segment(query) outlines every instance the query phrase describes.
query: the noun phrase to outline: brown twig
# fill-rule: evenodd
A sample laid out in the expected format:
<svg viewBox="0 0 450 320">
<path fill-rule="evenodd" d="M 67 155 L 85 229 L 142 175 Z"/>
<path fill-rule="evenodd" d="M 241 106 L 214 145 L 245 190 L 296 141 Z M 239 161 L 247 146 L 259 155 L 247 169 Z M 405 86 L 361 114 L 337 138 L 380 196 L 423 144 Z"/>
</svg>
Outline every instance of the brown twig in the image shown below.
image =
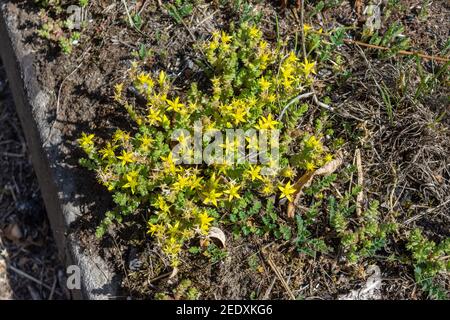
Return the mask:
<svg viewBox="0 0 450 320">
<path fill-rule="evenodd" d="M 160 280 L 164 278 L 170 277 L 173 273 L 173 271 L 171 271 L 166 273 L 165 273 L 158 276 L 152 279 L 148 280 L 149 285 L 150 284 L 156 281 Z"/>
<path fill-rule="evenodd" d="M 295 296 L 284 278 L 283 277 L 280 271 L 272 259 L 269 257 L 267 260 L 267 261 L 269 265 L 272 269 L 277 277 L 278 278 L 292 300 L 296 300 Z"/>
<path fill-rule="evenodd" d="M 424 53 L 416 51 L 399 50 L 396 54 L 405 55 L 415 55 L 424 59 L 428 60 L 432 60 L 440 62 L 450 62 L 450 58 L 443 57 L 431 55 L 428 55 Z M 347 38 L 342 40 L 344 41 L 343 42 L 349 45 L 357 45 L 363 47 L 380 50 L 384 51 L 388 51 L 392 49 L 391 48 L 378 45 L 370 44 L 360 41 Z M 323 36 L 330 36 L 330 34 L 325 32 L 321 32 L 309 31 L 318 35 Z"/>
<path fill-rule="evenodd" d="M 313 92 L 309 92 L 307 93 L 301 94 L 289 101 L 283 109 L 278 118 L 278 121 L 282 120 L 283 116 L 287 110 L 292 104 L 296 103 L 301 100 L 310 97 L 314 94 Z"/>
<path fill-rule="evenodd" d="M 415 55 L 424 59 L 431 60 L 433 60 L 441 62 L 449 62 L 450 60 L 449 58 L 428 55 L 420 52 L 414 51 L 399 50 L 397 53 L 401 55 Z M 343 39 L 344 43 L 349 44 L 353 44 L 368 48 L 376 49 L 386 51 L 390 50 L 390 48 L 382 46 L 377 45 L 369 44 L 359 41 L 351 39 Z"/>
</svg>

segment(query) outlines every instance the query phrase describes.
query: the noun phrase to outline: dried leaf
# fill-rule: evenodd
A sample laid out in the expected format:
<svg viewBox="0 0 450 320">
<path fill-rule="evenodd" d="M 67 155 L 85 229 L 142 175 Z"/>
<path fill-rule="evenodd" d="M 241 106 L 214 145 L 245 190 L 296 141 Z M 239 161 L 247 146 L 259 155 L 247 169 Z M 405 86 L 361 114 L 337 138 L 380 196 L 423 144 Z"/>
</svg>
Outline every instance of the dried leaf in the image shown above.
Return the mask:
<svg viewBox="0 0 450 320">
<path fill-rule="evenodd" d="M 174 278 L 177 274 L 178 273 L 178 269 L 177 267 L 173 267 L 175 268 L 173 269 L 171 275 L 170 273 L 169 279 L 170 279 Z"/>
<path fill-rule="evenodd" d="M 226 237 L 223 231 L 220 229 L 216 227 L 211 227 L 208 234 L 208 238 L 211 239 L 218 239 L 224 249 L 226 246 Z"/>
<path fill-rule="evenodd" d="M 338 154 L 335 159 L 329 162 L 322 167 L 316 170 L 314 175 L 328 175 L 333 173 L 342 165 L 343 159 L 342 155 Z"/>
<path fill-rule="evenodd" d="M 381 10 L 379 5 L 370 4 L 365 8 L 363 13 L 366 17 L 365 28 L 369 30 L 372 34 L 375 30 L 380 30 L 382 22 L 381 17 Z"/>
<path fill-rule="evenodd" d="M 301 192 L 304 187 L 309 185 L 313 178 L 315 174 L 315 171 L 307 171 L 294 185 L 295 190 L 296 188 L 296 192 L 294 195 L 294 200 L 293 202 L 289 202 L 287 211 L 287 215 L 290 219 L 294 217 L 295 210 L 295 206 L 300 198 Z"/>
<path fill-rule="evenodd" d="M 295 213 L 295 207 L 299 200 L 302 193 L 302 188 L 309 186 L 314 176 L 319 175 L 327 175 L 331 174 L 336 171 L 343 161 L 343 158 L 341 154 L 338 154 L 335 159 L 329 162 L 322 167 L 314 171 L 309 171 L 304 174 L 294 185 L 296 192 L 294 195 L 294 202 L 289 202 L 288 206 L 287 213 L 288 218 L 293 218 Z"/>
</svg>

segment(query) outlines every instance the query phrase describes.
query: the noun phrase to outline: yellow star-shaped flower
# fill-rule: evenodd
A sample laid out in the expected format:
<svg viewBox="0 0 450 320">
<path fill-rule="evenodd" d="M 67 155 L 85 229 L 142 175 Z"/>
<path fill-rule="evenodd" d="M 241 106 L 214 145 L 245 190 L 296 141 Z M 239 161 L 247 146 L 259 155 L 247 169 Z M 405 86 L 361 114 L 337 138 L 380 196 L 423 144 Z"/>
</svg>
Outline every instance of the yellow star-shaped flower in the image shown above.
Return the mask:
<svg viewBox="0 0 450 320">
<path fill-rule="evenodd" d="M 125 175 L 125 177 L 127 181 L 128 182 L 121 187 L 124 188 L 130 188 L 133 195 L 135 193 L 135 189 L 138 184 L 137 178 L 139 173 L 137 171 L 133 170 Z"/>
<path fill-rule="evenodd" d="M 113 146 L 109 141 L 106 146 L 102 149 L 99 151 L 102 155 L 102 159 L 109 158 L 111 158 L 110 159 L 115 157 L 115 153 L 114 151 L 116 147 L 117 146 Z"/>
<path fill-rule="evenodd" d="M 277 128 L 275 126 L 279 124 L 280 123 L 272 118 L 272 114 L 268 114 L 267 118 L 263 116 L 261 118 L 258 122 L 258 125 L 254 126 L 258 129 L 264 129 L 268 130 Z"/>
<path fill-rule="evenodd" d="M 237 199 L 241 198 L 241 197 L 238 192 L 240 190 L 241 186 L 235 184 L 235 183 L 232 183 L 228 184 L 228 189 L 223 192 L 228 195 L 228 200 L 231 201 L 235 198 Z"/>
<path fill-rule="evenodd" d="M 245 108 L 239 107 L 232 115 L 232 116 L 234 119 L 235 125 L 237 125 L 242 122 L 242 123 L 246 122 L 246 120 L 247 112 Z"/>
<path fill-rule="evenodd" d="M 184 189 L 184 188 L 188 186 L 189 182 L 189 177 L 181 176 L 183 175 L 178 174 L 177 177 L 177 181 L 171 185 L 175 191 L 180 191 Z"/>
<path fill-rule="evenodd" d="M 184 104 L 179 102 L 179 97 L 176 97 L 175 100 L 172 101 L 168 99 L 166 101 L 169 106 L 167 109 L 169 111 L 173 110 L 174 112 L 179 113 L 183 110 L 185 106 Z"/>
<path fill-rule="evenodd" d="M 195 175 L 190 176 L 189 178 L 189 182 L 188 184 L 191 190 L 197 189 L 201 187 L 202 177 L 198 177 L 198 176 L 194 174 Z"/>
<path fill-rule="evenodd" d="M 160 115 L 160 111 L 154 108 L 149 108 L 148 112 L 147 119 L 150 125 L 155 125 L 162 121 L 162 119 Z"/>
<path fill-rule="evenodd" d="M 132 152 L 128 152 L 124 150 L 122 150 L 122 155 L 117 157 L 120 160 L 122 160 L 122 166 L 126 165 L 128 163 L 133 163 L 134 161 L 134 156 Z"/>
<path fill-rule="evenodd" d="M 210 204 L 212 204 L 217 207 L 217 202 L 218 198 L 223 194 L 219 192 L 218 192 L 214 189 L 212 189 L 207 192 L 203 193 L 204 197 L 203 203 L 207 205 Z"/>
<path fill-rule="evenodd" d="M 270 82 L 263 77 L 261 77 L 258 81 L 258 83 L 262 91 L 266 91 L 270 88 L 271 84 Z"/>
<path fill-rule="evenodd" d="M 249 35 L 253 38 L 258 38 L 260 35 L 260 31 L 257 27 L 253 26 L 251 26 L 249 30 Z"/>
<path fill-rule="evenodd" d="M 316 62 L 309 62 L 307 58 L 305 58 L 305 62 L 300 64 L 303 69 L 303 71 L 307 77 L 310 73 L 316 74 L 315 67 Z"/>
<path fill-rule="evenodd" d="M 281 185 L 278 187 L 281 192 L 280 199 L 285 198 L 287 198 L 289 202 L 291 202 L 293 201 L 292 196 L 296 191 L 296 190 L 291 184 L 289 180 L 288 182 L 284 187 Z"/>
<path fill-rule="evenodd" d="M 222 31 L 221 36 L 221 40 L 223 44 L 227 44 L 232 40 L 232 36 L 228 35 L 226 32 Z"/>
<path fill-rule="evenodd" d="M 209 216 L 207 212 L 205 211 L 198 215 L 198 216 L 200 224 L 200 229 L 203 234 L 205 234 L 208 232 L 211 222 L 214 221 L 214 218 Z"/>
<path fill-rule="evenodd" d="M 304 24 L 303 27 L 304 32 L 307 33 L 313 28 L 309 25 L 307 24 Z"/>
<path fill-rule="evenodd" d="M 261 167 L 257 165 L 253 166 L 250 166 L 250 167 L 247 172 L 252 181 L 255 181 L 256 179 L 263 180 L 263 177 L 260 175 Z"/>
<path fill-rule="evenodd" d="M 313 162 L 306 162 L 305 167 L 307 171 L 313 171 L 315 170 L 315 166 Z"/>
<path fill-rule="evenodd" d="M 145 152 L 148 152 L 151 146 L 154 141 L 154 139 L 149 136 L 144 134 L 144 135 L 140 137 L 140 143 L 141 141 L 140 149 Z"/>
<path fill-rule="evenodd" d="M 175 165 L 175 161 L 174 161 L 172 152 L 170 152 L 167 157 L 162 156 L 160 157 L 163 162 L 164 162 L 164 166 L 170 173 L 175 174 L 177 170 L 177 169 Z"/>
<path fill-rule="evenodd" d="M 90 147 L 94 144 L 93 140 L 95 136 L 96 135 L 92 134 L 87 135 L 87 134 L 83 132 L 82 135 L 82 137 L 78 140 L 81 147 L 85 149 Z"/>
</svg>

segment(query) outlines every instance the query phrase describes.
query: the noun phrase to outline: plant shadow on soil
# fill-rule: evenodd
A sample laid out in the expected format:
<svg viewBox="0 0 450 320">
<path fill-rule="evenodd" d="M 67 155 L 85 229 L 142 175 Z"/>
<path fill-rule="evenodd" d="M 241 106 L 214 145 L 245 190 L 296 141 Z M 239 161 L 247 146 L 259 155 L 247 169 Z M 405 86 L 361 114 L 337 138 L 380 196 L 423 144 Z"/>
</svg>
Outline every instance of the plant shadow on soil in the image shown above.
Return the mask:
<svg viewBox="0 0 450 320">
<path fill-rule="evenodd" d="M 112 102 L 112 85 L 121 80 L 131 60 L 130 47 L 137 51 L 139 43 L 145 43 L 154 50 L 156 59 L 150 68 L 154 70 L 162 68 L 177 77 L 176 84 L 180 87 L 198 75 L 197 69 L 190 67 L 190 62 L 198 57 L 192 49 L 192 34 L 182 25 L 175 26 L 169 15 L 150 5 L 143 17 L 145 22 L 142 31 L 146 36 L 127 28 L 117 7 L 109 9 L 96 3 L 91 9 L 95 19 L 83 35 L 85 43 L 68 56 L 58 55 L 54 46 L 34 36 L 33 26 L 38 25 L 35 5 L 22 2 L 10 7 L 17 12 L 25 41 L 37 51 L 35 64 L 39 81 L 52 92 L 51 106 L 59 105 L 58 116 L 55 107 L 48 111 L 50 121 L 55 121 L 55 128 L 62 132 L 61 143 L 51 146 L 48 151 L 59 159 L 54 165 L 61 166 L 74 180 L 74 190 L 63 201 L 82 208 L 82 216 L 73 223 L 71 228 L 86 249 L 97 251 L 121 277 L 123 288 L 117 297 L 149 298 L 157 291 L 172 288 L 177 278 L 151 281 L 168 270 L 145 234 L 145 216 L 129 217 L 134 223 L 127 223 L 100 240 L 96 239 L 94 233 L 105 212 L 113 207 L 111 196 L 97 181 L 94 175 L 78 165 L 78 159 L 84 156 L 75 142 L 83 132 L 94 132 L 101 140 L 110 138 L 116 128 L 132 130 L 126 111 Z M 398 98 L 394 121 L 390 119 L 376 83 L 383 83 L 391 92 L 395 91 L 403 66 L 389 60 L 378 60 L 376 51 L 365 57 L 355 48 L 347 47 L 342 49 L 344 54 L 355 57 L 350 66 L 354 77 L 341 86 L 337 86 L 330 97 L 338 112 L 333 117 L 336 122 L 349 123 L 357 130 L 370 133 L 360 143 L 366 170 L 366 187 L 387 209 L 399 211 L 400 223 L 407 226 L 411 223 L 423 227 L 431 238 L 438 240 L 449 235 L 450 185 L 449 162 L 449 113 L 433 128 L 437 116 L 447 109 L 444 88 L 436 88 L 437 94 L 430 94 L 426 105 L 411 99 L 411 91 Z M 204 298 L 249 298 L 253 291 L 261 298 L 286 298 L 286 291 L 266 264 L 260 250 L 265 241 L 254 237 L 235 241 L 227 231 L 229 254 L 224 261 L 210 266 L 206 260 L 186 257 L 182 271 L 195 280 Z M 330 299 L 359 285 L 364 279 L 351 280 L 346 276 L 338 275 L 337 269 L 346 274 L 349 270 L 336 268 L 335 257 L 320 256 L 314 261 L 291 258 L 283 254 L 291 249 L 276 243 L 270 248 L 273 259 L 299 295 Z M 380 266 L 389 280 L 382 290 L 387 298 L 418 298 L 405 289 L 414 287 L 411 269 L 382 259 Z M 203 40 L 215 29 L 228 27 L 230 18 L 225 10 L 193 29 L 194 36 Z M 260 7 L 266 15 L 262 23 L 266 34 L 275 39 L 273 12 L 283 15 L 279 8 L 267 4 Z M 330 20 L 352 23 L 356 20 L 348 5 L 330 11 L 327 16 Z M 286 14 L 288 21 L 280 20 L 281 33 L 294 33 L 295 21 L 291 14 Z M 249 268 L 247 258 L 256 254 L 264 267 L 262 275 Z M 201 21 L 214 14 L 214 8 L 206 4 L 203 12 L 198 12 Z M 397 253 L 405 252 L 403 240 L 394 239 Z M 129 266 L 137 259 L 143 264 L 136 270 Z M 416 76 L 412 59 L 407 65 L 409 72 Z M 353 162 L 352 146 L 347 146 L 351 154 L 346 161 Z M 445 5 L 437 4 L 436 10 L 446 10 Z M 342 130 L 342 135 L 351 140 L 350 133 Z M 164 41 L 158 34 L 156 30 L 163 30 Z M 414 25 L 423 32 L 427 29 L 421 25 Z M 412 77 L 412 85 L 416 85 L 417 78 Z M 331 281 L 330 277 L 339 277 L 339 281 Z"/>
</svg>

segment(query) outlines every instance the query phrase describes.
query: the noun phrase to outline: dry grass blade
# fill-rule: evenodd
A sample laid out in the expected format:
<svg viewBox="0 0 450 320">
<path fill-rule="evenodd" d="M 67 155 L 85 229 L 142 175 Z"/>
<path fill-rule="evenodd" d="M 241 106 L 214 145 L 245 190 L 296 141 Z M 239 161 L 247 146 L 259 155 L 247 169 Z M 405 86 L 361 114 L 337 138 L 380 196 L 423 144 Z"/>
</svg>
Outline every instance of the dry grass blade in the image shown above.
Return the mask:
<svg viewBox="0 0 450 320">
<path fill-rule="evenodd" d="M 57 283 L 57 278 L 55 275 L 52 287 L 50 294 L 48 298 L 48 300 L 53 300 L 53 298 L 55 291 Z"/>
</svg>

